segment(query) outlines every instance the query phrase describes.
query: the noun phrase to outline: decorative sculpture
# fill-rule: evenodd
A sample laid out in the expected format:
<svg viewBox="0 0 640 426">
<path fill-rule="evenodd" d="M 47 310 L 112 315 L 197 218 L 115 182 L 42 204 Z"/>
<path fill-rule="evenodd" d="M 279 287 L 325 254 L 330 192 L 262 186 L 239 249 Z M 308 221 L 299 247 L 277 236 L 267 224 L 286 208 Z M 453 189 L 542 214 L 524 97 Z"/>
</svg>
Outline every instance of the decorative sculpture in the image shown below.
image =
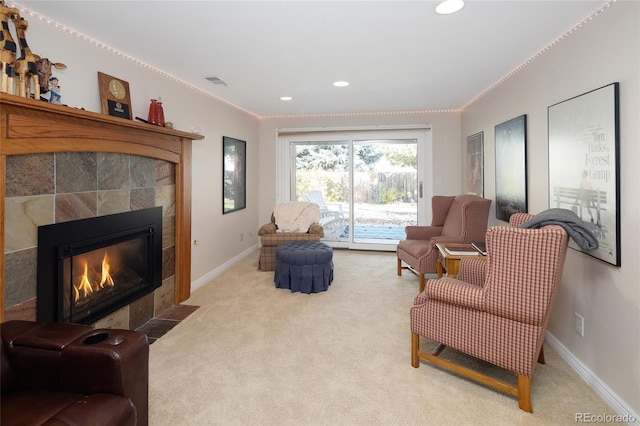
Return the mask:
<svg viewBox="0 0 640 426">
<path fill-rule="evenodd" d="M 68 68 L 65 64 L 57 62 L 52 62 L 47 58 L 39 58 L 36 54 L 37 62 L 36 60 L 40 84 L 40 90 L 41 100 L 49 101 L 53 103 L 57 103 L 52 101 L 50 96 L 49 100 L 41 95 L 49 92 L 51 86 L 52 68 L 58 69 L 59 70 Z"/>
<path fill-rule="evenodd" d="M 40 88 L 37 64 L 38 56 L 33 54 L 27 43 L 25 34 L 28 27 L 28 22 L 22 18 L 18 19 L 14 19 L 14 23 L 21 51 L 21 56 L 14 63 L 15 72 L 18 76 L 18 95 L 22 97 L 30 97 L 33 88 L 33 99 L 40 99 Z"/>
<path fill-rule="evenodd" d="M 55 104 L 61 105 L 62 104 L 61 99 L 60 88 L 58 80 L 58 78 L 54 76 L 51 76 L 49 80 L 50 97 L 49 102 Z"/>
<path fill-rule="evenodd" d="M 2 27 L 0 34 L 0 60 L 1 64 L 0 69 L 1 76 L 0 81 L 0 92 L 14 94 L 14 84 L 13 79 L 14 73 L 13 64 L 16 58 L 16 44 L 9 30 L 9 20 L 15 21 L 20 18 L 18 9 L 5 6 L 4 0 L 0 0 L 0 19 Z"/>
</svg>

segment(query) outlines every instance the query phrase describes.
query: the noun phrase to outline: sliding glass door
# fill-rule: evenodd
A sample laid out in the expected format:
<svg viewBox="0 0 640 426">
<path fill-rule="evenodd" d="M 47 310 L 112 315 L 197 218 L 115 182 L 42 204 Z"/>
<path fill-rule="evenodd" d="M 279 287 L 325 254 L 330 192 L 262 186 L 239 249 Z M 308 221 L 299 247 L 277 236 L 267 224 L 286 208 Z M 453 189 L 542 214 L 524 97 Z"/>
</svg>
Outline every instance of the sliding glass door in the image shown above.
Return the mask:
<svg viewBox="0 0 640 426">
<path fill-rule="evenodd" d="M 426 174 L 424 168 L 425 135 L 425 130 L 403 131 L 363 132 L 299 135 L 283 138 L 282 143 L 287 149 L 288 167 L 289 173 L 280 175 L 279 179 L 288 180 L 287 192 L 290 200 L 314 202 L 320 206 L 321 214 L 320 222 L 326 232 L 323 241 L 336 247 L 377 250 L 394 250 L 399 240 L 405 238 L 404 226 L 424 223 L 425 199 L 424 187 Z"/>
<path fill-rule="evenodd" d="M 382 140 L 363 140 L 353 141 L 353 157 L 352 226 L 353 232 L 351 244 L 397 245 L 398 240 L 405 238 L 404 228 L 408 225 L 416 225 L 418 221 L 418 196 L 417 139 L 384 139 Z"/>
</svg>

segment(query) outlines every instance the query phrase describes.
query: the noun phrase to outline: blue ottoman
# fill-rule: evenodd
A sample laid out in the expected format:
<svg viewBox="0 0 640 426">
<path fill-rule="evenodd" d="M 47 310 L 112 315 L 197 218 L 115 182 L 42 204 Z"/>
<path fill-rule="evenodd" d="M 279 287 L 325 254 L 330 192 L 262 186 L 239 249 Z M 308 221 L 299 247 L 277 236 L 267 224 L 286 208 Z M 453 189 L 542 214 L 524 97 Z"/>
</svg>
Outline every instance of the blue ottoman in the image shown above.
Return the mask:
<svg viewBox="0 0 640 426">
<path fill-rule="evenodd" d="M 279 245 L 276 250 L 276 265 L 274 279 L 276 287 L 289 289 L 293 292 L 314 293 L 326 291 L 333 279 L 333 265 L 332 258 L 333 252 L 331 247 L 321 242 L 311 241 L 295 241 Z"/>
</svg>

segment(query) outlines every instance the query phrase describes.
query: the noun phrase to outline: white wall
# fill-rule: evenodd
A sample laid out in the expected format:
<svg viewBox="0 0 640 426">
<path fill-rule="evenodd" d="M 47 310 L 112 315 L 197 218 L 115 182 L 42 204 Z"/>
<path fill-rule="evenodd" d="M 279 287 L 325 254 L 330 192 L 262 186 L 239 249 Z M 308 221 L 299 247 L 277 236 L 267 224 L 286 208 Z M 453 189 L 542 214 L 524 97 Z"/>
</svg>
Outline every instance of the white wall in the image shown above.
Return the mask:
<svg viewBox="0 0 640 426">
<path fill-rule="evenodd" d="M 267 223 L 276 202 L 276 149 L 278 129 L 342 128 L 347 127 L 407 125 L 431 125 L 433 138 L 433 153 L 434 165 L 433 170 L 427 172 L 434 184 L 432 191 L 433 195 L 446 195 L 457 194 L 462 184 L 462 170 L 459 161 L 461 155 L 460 136 L 460 114 L 456 112 L 435 112 L 431 113 L 382 114 L 333 114 L 325 116 L 293 117 L 261 119 L 260 124 L 260 163 L 259 220 L 260 224 Z M 427 209 L 432 207 L 427 203 Z"/>
<path fill-rule="evenodd" d="M 27 33 L 27 38 L 30 48 L 37 54 L 68 66 L 66 70 L 54 70 L 54 74 L 59 78 L 62 91 L 62 102 L 70 106 L 100 113 L 100 105 L 97 75 L 98 70 L 127 81 L 131 90 L 133 115 L 146 118 L 151 98 L 162 98 L 166 120 L 174 123 L 176 129 L 189 132 L 196 127 L 205 138 L 193 143 L 193 167 L 192 236 L 199 244 L 192 246 L 192 283 L 257 243 L 249 238 L 240 239 L 241 232 L 255 232 L 257 222 L 258 160 L 258 119 L 219 100 L 204 95 L 151 69 L 85 41 L 37 19 L 24 16 L 30 23 Z M 247 208 L 230 214 L 222 215 L 222 136 L 228 136 L 247 141 Z"/>
<path fill-rule="evenodd" d="M 640 413 L 640 273 L 638 254 L 640 250 L 640 188 L 638 179 L 640 120 L 640 2 L 619 1 L 592 20 L 466 109 L 462 115 L 462 138 L 484 130 L 485 150 L 485 195 L 495 200 L 495 164 L 494 125 L 527 113 L 528 139 L 527 143 L 529 212 L 537 213 L 548 208 L 548 158 L 547 107 L 567 99 L 614 82 L 620 82 L 620 165 L 621 181 L 620 192 L 621 214 L 621 267 L 616 267 L 571 249 L 567 256 L 562 284 L 551 321 L 549 331 L 579 362 L 636 413 Z M 584 316 L 585 336 L 581 338 L 574 330 L 574 311 Z"/>
</svg>

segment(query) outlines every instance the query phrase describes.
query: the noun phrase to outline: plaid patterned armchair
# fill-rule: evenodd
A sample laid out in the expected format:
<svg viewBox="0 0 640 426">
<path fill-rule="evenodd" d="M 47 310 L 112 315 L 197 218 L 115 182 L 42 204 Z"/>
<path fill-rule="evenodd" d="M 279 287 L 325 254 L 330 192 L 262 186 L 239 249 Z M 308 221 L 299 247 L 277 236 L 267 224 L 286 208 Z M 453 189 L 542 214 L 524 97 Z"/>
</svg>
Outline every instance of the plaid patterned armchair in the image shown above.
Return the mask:
<svg viewBox="0 0 640 426">
<path fill-rule="evenodd" d="M 412 342 L 412 366 L 417 368 L 422 359 L 517 397 L 522 410 L 531 412 L 530 381 L 537 361 L 544 364 L 543 343 L 551 312 L 560 283 L 568 244 L 568 235 L 562 227 L 553 225 L 537 229 L 524 229 L 515 227 L 532 216 L 520 212 L 511 216 L 510 226 L 493 226 L 486 232 L 487 260 L 472 258 L 462 259 L 457 279 L 445 277 L 427 281 L 425 291 L 417 296 L 410 311 Z M 439 357 L 445 345 L 510 371 L 517 375 L 517 386 L 511 385 Z M 421 351 L 419 347 L 420 335 L 441 344 L 431 353 Z"/>
<path fill-rule="evenodd" d="M 456 196 L 433 196 L 432 201 L 432 226 L 409 226 L 405 227 L 406 239 L 399 242 L 397 249 L 397 274 L 401 275 L 404 268 L 420 277 L 420 292 L 424 291 L 425 281 L 425 274 L 435 274 L 438 255 L 437 243 L 469 243 L 473 241 L 483 241 L 486 233 L 491 200 L 474 195 L 460 195 Z M 404 261 L 408 266 L 403 266 Z"/>
<path fill-rule="evenodd" d="M 304 233 L 298 232 L 288 232 L 278 233 L 275 216 L 272 213 L 270 222 L 264 225 L 259 229 L 258 234 L 261 238 L 261 244 L 259 260 L 259 270 L 266 271 L 274 271 L 276 266 L 276 250 L 279 245 L 285 242 L 296 241 L 319 241 L 324 235 L 324 231 L 322 226 L 316 223 L 312 224 L 309 228 L 308 232 Z"/>
</svg>

